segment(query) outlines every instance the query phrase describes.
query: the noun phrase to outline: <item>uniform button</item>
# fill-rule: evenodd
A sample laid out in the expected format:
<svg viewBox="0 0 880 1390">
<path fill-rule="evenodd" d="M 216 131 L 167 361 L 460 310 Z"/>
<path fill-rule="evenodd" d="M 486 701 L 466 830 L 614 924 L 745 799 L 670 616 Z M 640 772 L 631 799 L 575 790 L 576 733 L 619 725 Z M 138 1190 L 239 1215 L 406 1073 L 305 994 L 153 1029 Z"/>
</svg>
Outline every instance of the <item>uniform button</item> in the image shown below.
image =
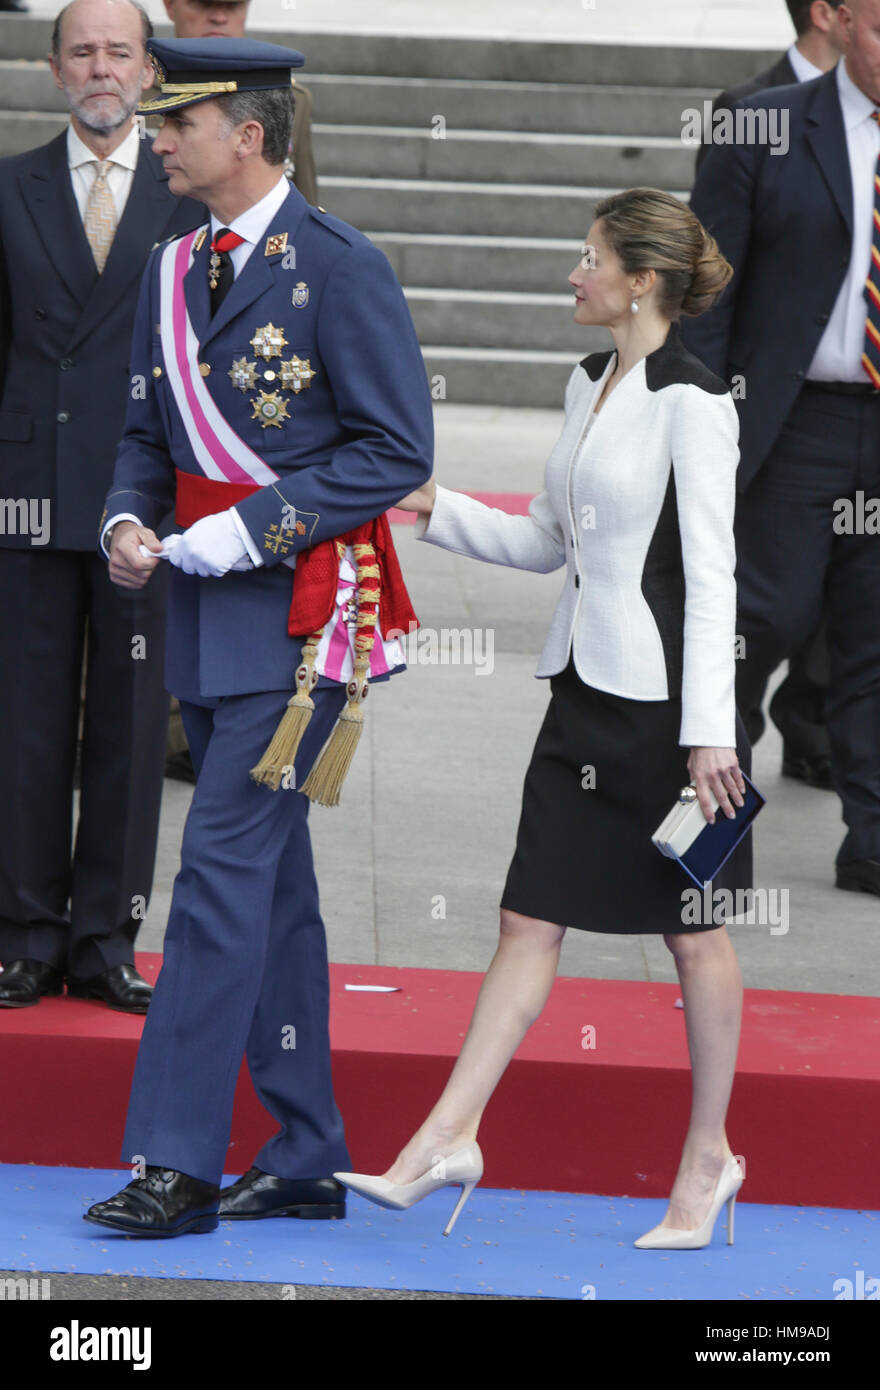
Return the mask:
<svg viewBox="0 0 880 1390">
<path fill-rule="evenodd" d="M 159 366 L 154 366 L 152 370 L 152 374 L 155 379 L 161 378 L 162 374 L 162 368 Z"/>
<path fill-rule="evenodd" d="M 264 380 L 271 382 L 275 380 L 277 374 L 271 369 L 263 372 L 263 376 Z"/>
<path fill-rule="evenodd" d="M 207 377 L 211 371 L 211 367 L 209 363 L 204 362 L 199 364 L 199 369 L 200 373 L 203 377 Z"/>
<path fill-rule="evenodd" d="M 47 311 L 42 308 L 37 308 L 34 312 L 35 317 L 40 320 L 44 320 L 47 316 Z"/>
<path fill-rule="evenodd" d="M 850 259 L 849 254 L 844 254 L 841 258 L 841 266 L 844 267 L 848 266 Z"/>
<path fill-rule="evenodd" d="M 60 370 L 65 371 L 69 370 L 73 366 L 72 360 L 68 358 L 60 359 L 59 366 Z"/>
<path fill-rule="evenodd" d="M 69 421 L 69 413 L 65 411 L 61 411 L 57 413 L 56 418 L 57 422 L 61 423 L 65 423 Z"/>
<path fill-rule="evenodd" d="M 817 323 L 820 325 L 824 325 L 828 323 L 830 317 L 830 313 L 823 313 L 817 316 Z"/>
<path fill-rule="evenodd" d="M 805 372 L 803 370 L 799 370 L 793 373 L 793 378 L 798 381 L 803 380 L 805 376 Z"/>
<path fill-rule="evenodd" d="M 580 586 L 580 578 L 579 574 L 575 574 L 575 586 L 579 588 Z"/>
</svg>

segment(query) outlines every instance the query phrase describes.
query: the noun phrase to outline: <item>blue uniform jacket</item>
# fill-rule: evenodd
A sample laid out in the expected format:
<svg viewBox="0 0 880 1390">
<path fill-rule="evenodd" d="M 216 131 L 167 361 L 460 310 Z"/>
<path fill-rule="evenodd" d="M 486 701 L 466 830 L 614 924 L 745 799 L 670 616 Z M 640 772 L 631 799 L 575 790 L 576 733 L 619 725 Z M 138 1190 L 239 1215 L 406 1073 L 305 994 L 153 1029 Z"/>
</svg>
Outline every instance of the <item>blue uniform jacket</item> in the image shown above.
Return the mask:
<svg viewBox="0 0 880 1390">
<path fill-rule="evenodd" d="M 171 567 L 165 682 L 172 693 L 189 700 L 293 687 L 302 642 L 286 633 L 294 572 L 282 561 L 381 514 L 430 477 L 434 452 L 431 400 L 422 356 L 403 292 L 384 254 L 353 226 L 311 207 L 294 186 L 212 318 L 208 280 L 210 234 L 205 237 L 184 280 L 185 303 L 199 344 L 198 358 L 210 394 L 231 426 L 280 478 L 235 505 L 264 559 L 264 566 L 215 578 L 194 577 Z M 130 511 L 154 530 L 174 507 L 175 469 L 201 474 L 168 383 L 159 324 L 159 261 L 165 244 L 155 248 L 144 271 L 131 350 L 132 391 L 104 517 Z M 284 331 L 283 359 L 307 359 L 315 376 L 297 393 L 261 376 L 280 362 L 257 357 L 250 340 L 269 323 Z M 278 390 L 290 415 L 278 426 L 263 427 L 252 406 L 259 393 Z M 256 363 L 256 384 L 242 392 L 229 376 L 234 359 Z M 291 505 L 303 530 L 290 528 Z M 272 252 L 287 232 L 286 248 Z"/>
</svg>

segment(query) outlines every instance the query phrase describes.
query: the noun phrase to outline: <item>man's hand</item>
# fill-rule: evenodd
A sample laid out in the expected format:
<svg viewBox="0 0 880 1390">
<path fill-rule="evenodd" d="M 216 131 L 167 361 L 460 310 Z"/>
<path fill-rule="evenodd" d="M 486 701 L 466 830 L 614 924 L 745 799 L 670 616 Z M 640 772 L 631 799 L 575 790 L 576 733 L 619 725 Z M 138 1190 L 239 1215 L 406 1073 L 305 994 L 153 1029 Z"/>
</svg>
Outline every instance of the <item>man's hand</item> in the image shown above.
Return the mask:
<svg viewBox="0 0 880 1390">
<path fill-rule="evenodd" d="M 405 511 L 413 511 L 430 515 L 433 509 L 436 493 L 436 482 L 431 478 L 417 490 L 409 494 L 394 505 Z"/>
<path fill-rule="evenodd" d="M 220 577 L 230 570 L 252 570 L 254 566 L 234 522 L 231 510 L 205 516 L 193 524 L 176 540 L 176 544 L 167 551 L 169 561 L 188 574 L 195 574 L 205 577 Z"/>
<path fill-rule="evenodd" d="M 687 766 L 696 787 L 697 797 L 707 821 L 714 825 L 715 818 L 709 793 L 713 793 L 721 811 L 730 818 L 735 818 L 735 811 L 731 801 L 738 807 L 743 806 L 746 789 L 735 748 L 696 747 L 691 750 Z"/>
<path fill-rule="evenodd" d="M 127 520 L 116 523 L 112 529 L 109 569 L 109 575 L 112 582 L 125 589 L 140 589 L 146 584 L 159 561 L 159 554 L 152 558 L 141 556 L 139 546 L 143 544 L 156 553 L 161 551 L 162 543 L 151 529 Z"/>
</svg>

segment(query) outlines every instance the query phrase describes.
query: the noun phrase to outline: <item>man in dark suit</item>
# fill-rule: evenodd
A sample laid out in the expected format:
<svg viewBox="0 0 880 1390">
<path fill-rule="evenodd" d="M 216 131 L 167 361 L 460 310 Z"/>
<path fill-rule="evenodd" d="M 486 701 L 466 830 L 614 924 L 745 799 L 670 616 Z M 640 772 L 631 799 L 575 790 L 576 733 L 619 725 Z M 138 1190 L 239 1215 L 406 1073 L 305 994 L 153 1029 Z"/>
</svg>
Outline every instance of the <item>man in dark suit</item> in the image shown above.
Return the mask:
<svg viewBox="0 0 880 1390">
<path fill-rule="evenodd" d="M 690 204 L 735 268 L 734 278 L 715 308 L 682 329 L 686 345 L 719 375 L 745 383 L 736 391 L 741 427 L 737 517 L 738 634 L 745 640 L 745 658 L 738 666 L 737 697 L 741 710 L 751 709 L 772 670 L 814 631 L 827 600 L 830 679 L 826 708 L 834 785 L 841 797 L 848 833 L 837 855 L 837 887 L 880 893 L 880 545 L 865 521 L 865 498 L 880 494 L 880 372 L 874 363 L 874 309 L 864 287 L 872 265 L 880 262 L 880 221 L 873 210 L 880 132 L 872 113 L 880 104 L 880 74 L 872 57 L 876 44 L 872 26 L 880 26 L 880 0 L 860 0 L 840 7 L 845 57 L 834 69 L 809 82 L 758 93 L 741 105 L 787 117 L 785 148 L 751 140 L 713 146 L 699 174 Z"/>
<path fill-rule="evenodd" d="M 154 593 L 122 594 L 111 582 L 95 547 L 95 537 L 130 394 L 128 355 L 141 273 L 155 241 L 197 224 L 201 208 L 170 193 L 161 162 L 140 135 L 131 115 L 153 76 L 144 48 L 152 27 L 144 11 L 129 0 L 74 0 L 56 20 L 50 63 L 73 112 L 67 130 L 44 147 L 0 161 L 0 488 L 0 761 L 4 791 L 0 806 L 0 1007 L 25 1007 L 63 989 L 128 1012 L 146 1012 L 152 990 L 134 968 L 134 940 L 152 889 L 168 708 L 163 669 L 165 575 Z M 84 649 L 87 673 L 79 819 L 71 855 L 72 792 Z"/>
<path fill-rule="evenodd" d="M 782 774 L 798 778 L 812 786 L 831 789 L 830 752 L 823 712 L 829 673 L 824 614 L 817 630 L 789 660 L 789 672 L 774 694 L 769 713 L 784 736 Z M 811 80 L 832 68 L 838 61 L 844 44 L 837 13 L 843 0 L 787 0 L 787 6 L 798 37 L 776 62 L 753 78 L 721 93 L 713 104 L 713 119 L 716 111 L 730 108 L 761 90 Z M 764 692 L 756 692 L 756 707 L 742 712 L 751 741 L 756 742 L 766 726 L 762 710 Z M 703 142 L 698 148 L 696 166 L 698 172 L 711 145 Z"/>
</svg>

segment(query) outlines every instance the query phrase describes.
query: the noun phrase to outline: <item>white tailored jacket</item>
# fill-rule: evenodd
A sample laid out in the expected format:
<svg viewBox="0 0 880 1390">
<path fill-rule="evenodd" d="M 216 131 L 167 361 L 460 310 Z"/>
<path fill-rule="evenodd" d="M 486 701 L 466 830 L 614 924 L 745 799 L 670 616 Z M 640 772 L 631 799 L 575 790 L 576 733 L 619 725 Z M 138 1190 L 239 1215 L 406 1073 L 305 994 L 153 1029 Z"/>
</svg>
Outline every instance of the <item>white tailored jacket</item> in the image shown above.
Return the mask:
<svg viewBox="0 0 880 1390">
<path fill-rule="evenodd" d="M 419 516 L 415 533 L 421 540 L 486 561 L 544 573 L 566 566 L 566 578 L 535 675 L 542 679 L 564 671 L 572 651 L 578 676 L 588 685 L 623 697 L 649 701 L 681 696 L 680 745 L 735 747 L 735 551 L 733 529 L 740 420 L 727 386 L 682 346 L 678 324 L 672 323 L 665 343 L 628 370 L 591 422 L 592 410 L 617 362 L 616 350 L 591 354 L 574 368 L 566 389 L 564 427 L 546 465 L 543 491 L 531 501 L 528 516 L 515 516 L 439 486 L 431 517 Z"/>
</svg>

